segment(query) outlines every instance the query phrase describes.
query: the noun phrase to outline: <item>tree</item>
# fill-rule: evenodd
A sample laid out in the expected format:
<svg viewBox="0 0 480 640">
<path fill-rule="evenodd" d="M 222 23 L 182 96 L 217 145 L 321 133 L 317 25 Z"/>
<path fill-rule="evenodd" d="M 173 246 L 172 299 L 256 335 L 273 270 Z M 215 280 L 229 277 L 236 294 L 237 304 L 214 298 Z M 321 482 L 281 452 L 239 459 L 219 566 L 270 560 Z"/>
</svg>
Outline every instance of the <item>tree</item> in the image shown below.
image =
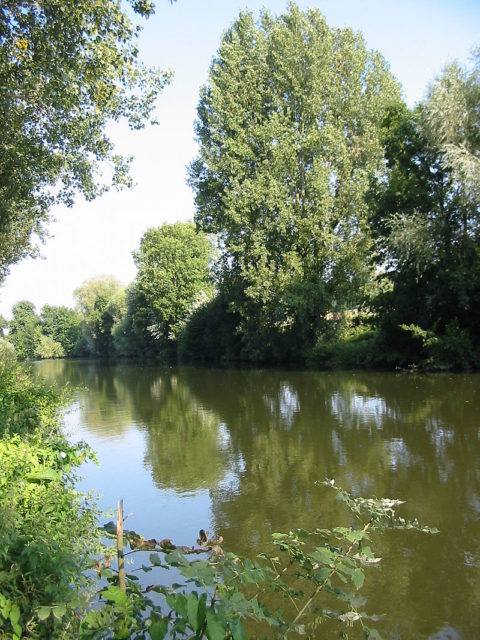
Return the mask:
<svg viewBox="0 0 480 640">
<path fill-rule="evenodd" d="M 35 312 L 35 306 L 29 301 L 20 301 L 13 306 L 12 311 L 12 319 L 9 326 L 9 333 L 8 340 L 13 344 L 17 356 L 20 360 L 31 359 L 35 358 L 36 345 L 39 338 L 39 334 L 38 330 L 41 321 Z"/>
<path fill-rule="evenodd" d="M 456 180 L 460 185 L 465 196 L 476 210 L 478 229 L 478 210 L 480 203 L 480 114 L 479 110 L 480 98 L 480 46 L 473 53 L 473 65 L 467 69 L 456 61 L 447 66 L 439 77 L 430 86 L 425 106 L 429 137 L 439 146 L 442 153 L 443 165 L 452 171 Z"/>
<path fill-rule="evenodd" d="M 387 178 L 376 181 L 371 194 L 372 227 L 375 231 L 383 280 L 388 279 L 391 288 L 377 298 L 376 305 L 383 335 L 393 349 L 391 362 L 402 365 L 423 362 L 433 365 L 462 367 L 477 366 L 480 362 L 476 353 L 480 344 L 480 334 L 478 330 L 480 302 L 479 211 L 473 179 L 468 178 L 460 163 L 454 166 L 451 154 L 432 129 L 432 114 L 438 97 L 437 90 L 447 84 L 443 76 L 431 90 L 426 102 L 411 112 L 404 107 L 391 110 L 385 120 L 384 138 L 388 171 Z M 457 149 L 472 147 L 473 136 L 467 136 L 469 127 L 464 125 L 464 141 L 457 135 Z M 448 130 L 438 119 L 435 125 L 437 131 Z M 448 76 L 454 68 L 456 79 L 459 67 L 455 65 L 445 72 Z M 446 105 L 454 96 L 443 93 Z"/>
<path fill-rule="evenodd" d="M 114 343 L 113 334 L 114 326 L 125 312 L 125 288 L 114 276 L 100 276 L 88 280 L 75 290 L 74 295 L 77 301 L 77 307 L 84 319 L 84 335 L 87 346 L 87 351 L 91 354 L 104 358 L 114 356 Z"/>
<path fill-rule="evenodd" d="M 0 7 L 0 147 L 0 281 L 5 277 L 10 265 L 34 251 L 34 237 L 44 235 L 50 207 L 59 201 L 71 206 L 76 190 L 90 200 L 103 191 L 108 181 L 101 177 L 108 165 L 111 169 L 111 183 L 117 186 L 129 183 L 128 170 L 129 159 L 116 154 L 106 131 L 106 123 L 126 118 L 131 128 L 140 128 L 149 120 L 157 95 L 170 78 L 170 74 L 147 68 L 139 60 L 136 42 L 139 30 L 122 8 L 120 2 L 80 0 L 74 3 L 63 0 L 5 0 Z M 148 0 L 128 0 L 135 14 L 146 17 L 153 13 L 153 3 Z"/>
<path fill-rule="evenodd" d="M 209 281 L 209 265 L 211 254 L 211 248 L 208 238 L 202 233 L 197 233 L 193 224 L 188 223 L 165 224 L 158 228 L 149 229 L 142 237 L 139 249 L 133 255 L 138 272 L 132 297 L 133 311 L 131 312 L 135 333 L 142 336 L 144 355 L 154 356 L 172 354 L 188 317 L 197 306 L 208 300 L 212 292 L 212 287 Z"/>
<path fill-rule="evenodd" d="M 44 305 L 40 314 L 41 326 L 42 334 L 60 344 L 66 356 L 70 356 L 75 355 L 75 350 L 81 338 L 82 332 L 82 316 L 76 311 L 64 306 L 58 306 Z"/>
<path fill-rule="evenodd" d="M 35 336 L 36 335 L 34 355 L 35 359 L 46 359 L 63 358 L 66 354 L 64 348 L 58 341 L 54 340 L 51 336 L 47 336 L 42 333 L 40 327 L 37 327 Z"/>
<path fill-rule="evenodd" d="M 243 12 L 223 37 L 218 54 L 211 66 L 208 84 L 201 89 L 196 132 L 201 151 L 190 167 L 190 183 L 196 193 L 196 224 L 205 232 L 217 234 L 221 255 L 219 286 L 237 317 L 246 357 L 253 359 L 298 359 L 318 333 L 322 318 L 330 311 L 350 307 L 357 302 L 363 284 L 371 275 L 371 264 L 367 258 L 371 248 L 365 197 L 372 175 L 382 172 L 383 152 L 378 131 L 387 106 L 399 100 L 399 88 L 380 54 L 368 51 L 361 35 L 349 29 L 330 29 L 319 10 L 302 12 L 292 3 L 285 14 L 276 19 L 264 11 L 257 26 L 251 13 Z"/>
<path fill-rule="evenodd" d="M 4 338 L 5 336 L 5 330 L 8 329 L 9 324 L 7 319 L 2 315 L 0 313 L 0 338 Z"/>
</svg>

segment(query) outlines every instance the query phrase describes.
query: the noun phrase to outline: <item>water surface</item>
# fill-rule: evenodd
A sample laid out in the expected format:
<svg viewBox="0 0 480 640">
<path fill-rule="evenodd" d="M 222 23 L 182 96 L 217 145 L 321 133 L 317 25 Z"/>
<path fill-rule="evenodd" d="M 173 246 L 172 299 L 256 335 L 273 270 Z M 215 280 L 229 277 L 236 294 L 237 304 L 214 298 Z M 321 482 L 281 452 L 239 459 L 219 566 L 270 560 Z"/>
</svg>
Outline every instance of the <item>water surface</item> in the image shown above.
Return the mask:
<svg viewBox="0 0 480 640">
<path fill-rule="evenodd" d="M 270 544 L 271 531 L 287 531 L 293 527 L 329 527 L 346 521 L 326 489 L 315 485 L 315 481 L 334 477 L 338 484 L 358 494 L 400 498 L 407 501 L 402 514 L 441 529 L 436 537 L 413 532 L 390 532 L 375 542 L 375 549 L 383 558 L 381 570 L 369 572 L 364 586 L 369 612 L 388 614 L 376 626 L 385 638 L 480 639 L 480 375 L 429 375 L 382 373 L 332 373 L 212 370 L 196 368 L 161 368 L 126 364 L 102 365 L 86 362 L 50 361 L 36 364 L 37 371 L 51 382 L 71 384 L 75 399 L 66 417 L 66 427 L 75 439 L 85 439 L 98 452 L 99 466 L 85 465 L 82 487 L 102 494 L 101 504 L 106 510 L 123 497 L 130 527 L 158 540 L 167 537 L 179 544 L 193 544 L 201 526 L 224 537 L 226 547 L 240 554 L 253 555 Z"/>
</svg>

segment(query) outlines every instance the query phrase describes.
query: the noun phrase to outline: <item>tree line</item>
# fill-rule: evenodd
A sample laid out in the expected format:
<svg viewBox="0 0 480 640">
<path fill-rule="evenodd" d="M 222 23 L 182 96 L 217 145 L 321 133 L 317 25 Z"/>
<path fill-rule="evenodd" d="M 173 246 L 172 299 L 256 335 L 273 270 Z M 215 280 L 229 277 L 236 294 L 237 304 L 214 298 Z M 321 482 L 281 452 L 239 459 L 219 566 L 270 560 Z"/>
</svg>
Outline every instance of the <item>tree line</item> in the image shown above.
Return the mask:
<svg viewBox="0 0 480 640">
<path fill-rule="evenodd" d="M 92 355 L 103 358 L 117 356 L 204 362 L 312 365 L 319 367 L 393 367 L 474 368 L 480 365 L 480 260 L 479 231 L 480 177 L 480 51 L 475 51 L 469 67 L 453 62 L 430 84 L 424 101 L 410 110 L 403 101 L 400 87 L 381 54 L 369 50 L 360 32 L 329 27 L 319 10 L 301 11 L 293 4 L 277 19 L 264 10 L 257 22 L 249 11 L 243 12 L 224 35 L 199 100 L 195 129 L 200 151 L 188 169 L 188 180 L 195 193 L 195 225 L 177 223 L 147 230 L 134 257 L 139 275 L 127 289 L 111 278 L 93 279 L 76 290 L 77 311 L 44 308 L 38 318 L 24 301 L 15 307 L 9 334 L 20 356 L 29 357 Z M 24 349 L 20 335 L 27 324 L 30 336 Z M 68 324 L 76 339 L 67 338 L 63 326 Z"/>
<path fill-rule="evenodd" d="M 16 359 L 65 356 L 179 358 L 187 361 L 303 363 L 325 366 L 352 364 L 358 366 L 426 364 L 478 367 L 479 260 L 478 241 L 479 163 L 479 54 L 470 69 L 452 63 L 433 84 L 424 103 L 412 111 L 403 104 L 400 89 L 381 55 L 368 51 L 360 34 L 328 27 L 319 11 L 301 12 L 293 5 L 278 19 L 264 11 L 258 23 L 245 11 L 225 34 L 200 98 L 196 130 L 201 149 L 188 174 L 196 195 L 196 225 L 167 225 L 146 232 L 135 255 L 139 275 L 127 289 L 108 276 L 87 281 L 76 291 L 77 309 L 44 305 L 39 314 L 28 300 L 16 304 L 10 324 L 0 318 L 0 575 L 0 636 L 45 638 L 164 637 L 170 624 L 179 635 L 195 633 L 209 637 L 244 637 L 237 599 L 233 608 L 226 599 L 211 601 L 208 614 L 194 594 L 171 593 L 177 607 L 149 619 L 135 593 L 109 592 L 113 606 L 88 610 L 92 559 L 100 557 L 98 514 L 91 497 L 77 491 L 77 468 L 92 454 L 85 443 L 70 444 L 62 431 L 61 400 L 53 388 L 44 388 Z M 0 284 L 17 261 L 38 252 L 34 240 L 45 235 L 52 205 L 59 202 L 72 206 L 76 192 L 91 200 L 110 186 L 129 184 L 129 159 L 116 154 L 105 124 L 124 119 L 135 129 L 152 120 L 155 100 L 171 74 L 143 66 L 138 57 L 138 16 L 146 18 L 155 10 L 151 0 L 129 0 L 128 14 L 117 1 L 16 0 L 0 5 Z"/>
<path fill-rule="evenodd" d="M 18 359 L 36 359 L 66 357 L 93 357 L 103 359 L 118 357 L 135 357 L 145 359 L 173 359 L 175 348 L 188 316 L 194 311 L 195 305 L 200 305 L 211 298 L 213 289 L 209 279 L 210 243 L 203 234 L 198 234 L 192 223 L 178 223 L 148 230 L 142 238 L 139 250 L 133 254 L 139 272 L 134 283 L 127 287 L 112 276 L 99 276 L 87 280 L 74 291 L 75 307 L 44 305 L 38 314 L 32 302 L 25 300 L 13 305 L 11 322 L 2 321 L 3 329 L 9 328 L 7 339 L 14 345 Z"/>
</svg>

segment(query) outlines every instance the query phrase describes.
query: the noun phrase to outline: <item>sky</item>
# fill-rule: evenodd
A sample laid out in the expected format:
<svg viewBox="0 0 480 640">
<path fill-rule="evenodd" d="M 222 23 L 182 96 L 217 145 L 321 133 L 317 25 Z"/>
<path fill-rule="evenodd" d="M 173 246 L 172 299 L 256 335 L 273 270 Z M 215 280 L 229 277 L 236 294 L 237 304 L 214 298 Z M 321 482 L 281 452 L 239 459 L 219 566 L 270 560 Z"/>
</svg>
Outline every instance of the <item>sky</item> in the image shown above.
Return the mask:
<svg viewBox="0 0 480 640">
<path fill-rule="evenodd" d="M 160 125 L 133 132 L 121 123 L 111 127 L 111 135 L 119 151 L 135 157 L 132 174 L 137 186 L 133 190 L 111 191 L 89 204 L 79 197 L 72 209 L 61 206 L 52 209 L 53 222 L 48 227 L 50 236 L 41 248 L 41 258 L 24 260 L 13 267 L 0 291 L 0 314 L 11 318 L 11 306 L 21 300 L 31 300 L 39 311 L 44 304 L 74 306 L 73 292 L 86 279 L 103 274 L 113 275 L 126 285 L 134 280 L 136 271 L 131 252 L 138 248 L 143 234 L 147 229 L 168 222 L 194 220 L 194 195 L 186 183 L 186 168 L 196 154 L 193 126 L 201 86 L 207 82 L 210 63 L 219 46 L 222 34 L 228 28 L 240 11 L 247 8 L 257 15 L 263 6 L 276 16 L 286 9 L 286 0 L 178 0 L 173 5 L 165 0 L 156 0 L 156 15 L 145 22 L 139 44 L 141 59 L 149 64 L 174 70 L 173 81 L 160 96 L 156 114 Z M 349 26 L 363 33 L 368 46 L 382 53 L 402 86 L 407 104 L 413 106 L 424 97 L 427 86 L 449 61 L 457 59 L 467 64 L 473 46 L 480 45 L 480 0 L 297 0 L 300 9 L 315 7 L 322 11 L 331 27 Z"/>
</svg>

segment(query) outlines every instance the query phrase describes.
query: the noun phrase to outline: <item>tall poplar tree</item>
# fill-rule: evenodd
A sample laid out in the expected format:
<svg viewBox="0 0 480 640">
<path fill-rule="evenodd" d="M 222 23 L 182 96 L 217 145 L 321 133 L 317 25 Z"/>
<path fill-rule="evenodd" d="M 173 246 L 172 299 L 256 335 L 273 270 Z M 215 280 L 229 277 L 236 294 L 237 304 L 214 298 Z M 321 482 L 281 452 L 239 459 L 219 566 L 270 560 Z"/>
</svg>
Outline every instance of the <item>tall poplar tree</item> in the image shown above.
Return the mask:
<svg viewBox="0 0 480 640">
<path fill-rule="evenodd" d="M 190 167 L 190 183 L 196 194 L 196 224 L 206 232 L 217 234 L 221 255 L 219 286 L 231 312 L 236 314 L 246 357 L 253 359 L 275 359 L 296 358 L 305 346 L 313 342 L 326 313 L 355 305 L 362 287 L 372 270 L 369 254 L 372 246 L 368 228 L 365 196 L 372 176 L 382 173 L 384 166 L 379 130 L 387 106 L 400 100 L 400 89 L 380 54 L 368 50 L 362 35 L 349 29 L 330 29 L 319 10 L 301 11 L 292 3 L 285 14 L 275 19 L 265 10 L 257 24 L 249 11 L 241 14 L 224 36 L 211 66 L 208 84 L 201 89 L 196 130 L 200 151 Z"/>
</svg>

